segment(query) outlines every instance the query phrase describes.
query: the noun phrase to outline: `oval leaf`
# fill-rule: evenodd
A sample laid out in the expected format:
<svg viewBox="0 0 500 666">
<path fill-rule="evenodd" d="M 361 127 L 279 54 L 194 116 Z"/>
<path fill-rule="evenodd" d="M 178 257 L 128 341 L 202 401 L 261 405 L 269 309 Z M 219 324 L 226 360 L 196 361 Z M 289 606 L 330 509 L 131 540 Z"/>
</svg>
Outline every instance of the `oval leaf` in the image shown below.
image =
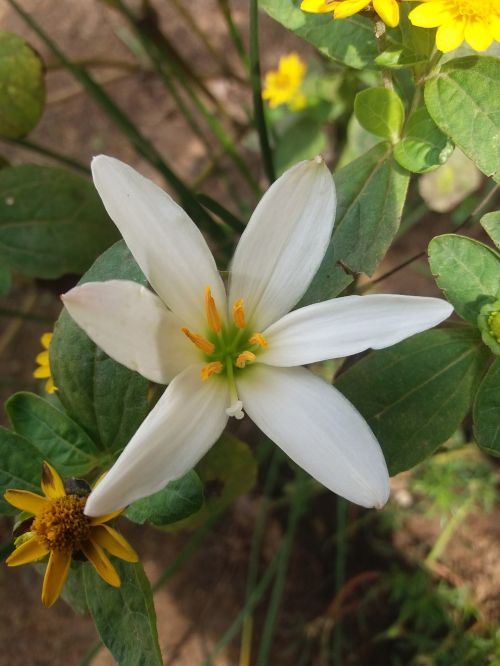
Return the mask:
<svg viewBox="0 0 500 666">
<path fill-rule="evenodd" d="M 10 488 L 27 490 L 41 495 L 40 483 L 43 459 L 39 452 L 29 442 L 19 435 L 0 426 L 0 514 L 15 514 L 20 512 L 3 500 L 4 491 Z"/>
<path fill-rule="evenodd" d="M 309 118 L 301 118 L 290 126 L 279 138 L 276 146 L 275 155 L 275 165 L 279 176 L 286 170 L 301 160 L 311 159 L 322 152 L 325 148 L 327 143 L 326 136 L 323 127 L 317 122 Z"/>
<path fill-rule="evenodd" d="M 482 217 L 480 221 L 483 228 L 496 246 L 496 247 L 500 249 L 500 211 L 496 211 L 487 214 Z"/>
<path fill-rule="evenodd" d="M 37 124 L 42 114 L 45 100 L 44 69 L 43 63 L 37 53 L 18 35 L 4 31 L 0 31 L 0 135 L 12 139 L 20 138 L 30 132 Z"/>
<path fill-rule="evenodd" d="M 415 173 L 422 173 L 434 170 L 447 161 L 453 152 L 454 148 L 453 144 L 446 135 L 441 132 L 428 113 L 424 106 L 411 114 L 405 129 L 403 138 L 394 146 L 394 157 L 401 166 Z"/>
<path fill-rule="evenodd" d="M 497 300 L 500 289 L 500 257 L 496 252 L 484 245 L 472 239 L 453 234 L 447 234 L 434 238 L 429 245 L 428 251 L 430 267 L 438 285 L 460 316 L 476 325 L 480 309 L 486 303 Z"/>
<path fill-rule="evenodd" d="M 498 357 L 490 367 L 479 388 L 475 400 L 473 413 L 474 427 L 474 432 L 477 443 L 482 449 L 491 454 L 500 456 L 500 360 Z"/>
<path fill-rule="evenodd" d="M 452 328 L 427 331 L 416 335 L 390 348 L 373 352 L 350 369 L 337 380 L 336 385 L 357 408 L 368 422 L 381 445 L 391 475 L 409 469 L 429 456 L 437 447 L 448 439 L 459 426 L 469 409 L 487 362 L 489 355 L 476 331 Z"/>
<path fill-rule="evenodd" d="M 393 90 L 382 87 L 375 87 L 362 91 L 356 95 L 354 106 L 354 111 L 359 122 L 366 130 L 374 134 L 383 138 L 389 139 L 394 142 L 398 140 L 404 121 L 404 106 L 399 96 Z"/>
</svg>

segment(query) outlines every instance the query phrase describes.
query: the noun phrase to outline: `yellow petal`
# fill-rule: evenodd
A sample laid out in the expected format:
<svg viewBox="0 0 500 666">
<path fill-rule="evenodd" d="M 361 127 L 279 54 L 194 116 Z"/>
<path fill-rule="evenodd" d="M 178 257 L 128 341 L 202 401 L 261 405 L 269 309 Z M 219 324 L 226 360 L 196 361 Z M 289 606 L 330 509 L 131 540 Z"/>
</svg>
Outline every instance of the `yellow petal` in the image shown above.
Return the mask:
<svg viewBox="0 0 500 666">
<path fill-rule="evenodd" d="M 124 507 L 113 512 L 100 516 L 94 517 L 90 517 L 90 525 L 93 526 L 100 525 L 104 523 L 108 522 L 117 517 L 124 511 Z M 103 474 L 100 478 L 104 478 Z M 96 487 L 97 483 L 93 486 Z"/>
<path fill-rule="evenodd" d="M 465 21 L 461 20 L 454 21 L 456 22 L 445 25 L 439 27 L 436 33 L 436 47 L 441 51 L 445 53 L 453 50 L 461 44 L 464 38 Z"/>
<path fill-rule="evenodd" d="M 140 559 L 137 554 L 124 537 L 114 529 L 106 525 L 99 525 L 92 528 L 90 537 L 92 542 L 106 549 L 113 555 L 129 562 L 136 562 Z"/>
<path fill-rule="evenodd" d="M 33 514 L 37 514 L 47 506 L 48 501 L 46 498 L 29 491 L 13 489 L 10 489 L 5 492 L 4 497 L 7 502 L 13 506 L 23 511 Z"/>
<path fill-rule="evenodd" d="M 48 553 L 48 549 L 44 544 L 40 542 L 36 536 L 34 536 L 23 543 L 13 551 L 5 561 L 8 566 L 17 566 L 29 563 L 40 559 Z"/>
<path fill-rule="evenodd" d="M 390 27 L 396 27 L 399 23 L 400 14 L 399 13 L 399 6 L 396 0 L 373 0 L 373 6 L 376 12 L 385 24 Z"/>
<path fill-rule="evenodd" d="M 300 9 L 307 12 L 316 13 L 324 13 L 333 11 L 335 7 L 340 4 L 340 1 L 328 3 L 324 0 L 303 0 L 300 6 Z"/>
<path fill-rule="evenodd" d="M 57 472 L 48 462 L 44 461 L 42 468 L 42 475 L 41 486 L 45 495 L 50 498 L 66 497 L 66 492 L 64 488 L 64 484 L 61 478 Z"/>
<path fill-rule="evenodd" d="M 45 379 L 50 377 L 51 375 L 50 367 L 47 365 L 37 367 L 33 373 L 33 377 Z"/>
<path fill-rule="evenodd" d="M 492 32 L 494 40 L 496 41 L 500 41 L 500 14 L 497 16 L 491 16 L 490 19 L 490 28 Z"/>
<path fill-rule="evenodd" d="M 445 23 L 451 23 L 454 19 L 454 15 L 449 9 L 449 3 L 445 0 L 435 0 L 418 6 L 410 12 L 408 18 L 412 24 L 419 27 L 430 28 L 437 27 Z"/>
<path fill-rule="evenodd" d="M 346 18 L 353 15 L 357 13 L 366 7 L 370 2 L 370 0 L 344 0 L 335 7 L 334 14 L 335 19 L 339 19 Z"/>
<path fill-rule="evenodd" d="M 465 40 L 475 51 L 483 51 L 489 48 L 493 40 L 492 32 L 486 22 L 479 19 L 474 19 L 473 17 L 469 17 L 465 27 Z"/>
<path fill-rule="evenodd" d="M 45 391 L 50 394 L 54 394 L 53 393 L 58 390 L 53 381 L 52 376 L 51 378 L 50 376 L 45 385 Z"/>
<path fill-rule="evenodd" d="M 89 540 L 82 547 L 82 551 L 104 581 L 113 586 L 118 588 L 121 584 L 121 580 L 116 570 L 101 547 Z"/>
<path fill-rule="evenodd" d="M 47 365 L 48 367 L 49 361 L 49 355 L 48 351 L 41 351 L 36 357 L 36 363 L 40 365 Z"/>
<path fill-rule="evenodd" d="M 52 338 L 53 337 L 53 333 L 51 332 L 47 332 L 42 335 L 40 339 L 42 346 L 46 349 L 48 349 Z"/>
<path fill-rule="evenodd" d="M 63 586 L 67 577 L 71 561 L 71 551 L 57 551 L 55 550 L 51 552 L 47 568 L 45 572 L 42 590 L 42 602 L 45 607 L 50 607 L 59 597 Z"/>
</svg>

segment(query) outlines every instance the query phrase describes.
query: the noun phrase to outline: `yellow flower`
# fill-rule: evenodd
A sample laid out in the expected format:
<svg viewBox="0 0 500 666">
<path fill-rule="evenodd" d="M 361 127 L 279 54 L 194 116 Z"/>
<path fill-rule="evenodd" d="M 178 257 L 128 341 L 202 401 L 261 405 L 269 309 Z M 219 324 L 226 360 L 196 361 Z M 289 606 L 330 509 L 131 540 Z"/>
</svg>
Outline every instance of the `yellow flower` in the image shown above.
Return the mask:
<svg viewBox="0 0 500 666">
<path fill-rule="evenodd" d="M 320 13 L 333 12 L 335 19 L 342 19 L 353 15 L 368 7 L 372 7 L 384 23 L 390 27 L 398 26 L 400 18 L 398 0 L 302 0 L 301 6 L 301 10 L 313 13 Z"/>
<path fill-rule="evenodd" d="M 40 340 L 44 350 L 37 355 L 36 360 L 38 366 L 33 373 L 34 378 L 46 378 L 47 380 L 45 387 L 46 392 L 50 394 L 54 393 L 57 389 L 53 381 L 51 373 L 49 355 L 49 348 L 51 340 L 53 336 L 53 332 L 47 332 L 41 336 Z"/>
<path fill-rule="evenodd" d="M 270 108 L 274 108 L 282 104 L 287 104 L 291 110 L 298 111 L 306 106 L 306 97 L 300 90 L 305 74 L 306 66 L 297 53 L 294 52 L 280 58 L 278 69 L 270 71 L 266 74 L 264 88 L 262 94 L 263 99 L 268 100 Z"/>
<path fill-rule="evenodd" d="M 67 576 L 73 554 L 82 553 L 90 562 L 102 578 L 112 586 L 119 587 L 121 583 L 118 573 L 110 561 L 103 548 L 113 555 L 129 562 L 138 562 L 138 556 L 127 541 L 113 528 L 104 524 L 120 514 L 122 509 L 106 515 L 91 518 L 83 514 L 90 488 L 84 482 L 77 480 L 69 480 L 65 485 L 53 466 L 43 462 L 41 486 L 45 497 L 25 490 L 13 489 L 7 490 L 4 497 L 11 505 L 34 516 L 29 531 L 17 539 L 16 548 L 6 560 L 7 566 L 16 566 L 36 561 L 49 554 L 42 590 L 42 603 L 48 608 L 58 599 Z"/>
<path fill-rule="evenodd" d="M 448 52 L 458 47 L 464 39 L 475 51 L 484 51 L 490 46 L 493 40 L 500 41 L 500 0 L 423 0 L 423 4 L 418 6 L 410 12 L 409 19 L 413 25 L 426 28 L 438 28 L 436 35 L 436 47 L 443 52 Z"/>
</svg>

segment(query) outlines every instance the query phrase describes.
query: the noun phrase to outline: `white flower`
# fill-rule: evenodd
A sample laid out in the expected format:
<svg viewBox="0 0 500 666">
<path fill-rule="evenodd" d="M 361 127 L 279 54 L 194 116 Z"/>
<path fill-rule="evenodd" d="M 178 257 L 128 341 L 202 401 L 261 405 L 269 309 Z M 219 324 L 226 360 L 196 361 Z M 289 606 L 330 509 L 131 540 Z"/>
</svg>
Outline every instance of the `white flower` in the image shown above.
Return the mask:
<svg viewBox="0 0 500 666">
<path fill-rule="evenodd" d="M 84 284 L 68 292 L 63 299 L 70 314 L 98 346 L 118 362 L 152 380 L 169 386 L 115 463 L 87 500 L 86 513 L 91 516 L 105 514 L 157 491 L 192 468 L 220 436 L 230 415 L 241 419 L 245 411 L 259 428 L 298 464 L 329 489 L 364 507 L 383 506 L 389 495 L 387 467 L 378 442 L 364 419 L 339 391 L 300 365 L 386 347 L 435 325 L 450 315 L 452 307 L 441 299 L 392 295 L 347 296 L 290 311 L 303 295 L 321 263 L 331 237 L 335 211 L 335 193 L 332 177 L 321 158 L 297 164 L 276 181 L 262 198 L 238 244 L 231 266 L 228 296 L 204 237 L 185 212 L 161 189 L 118 160 L 101 155 L 92 162 L 93 179 L 107 210 L 156 294 L 134 282 L 117 280 Z"/>
</svg>

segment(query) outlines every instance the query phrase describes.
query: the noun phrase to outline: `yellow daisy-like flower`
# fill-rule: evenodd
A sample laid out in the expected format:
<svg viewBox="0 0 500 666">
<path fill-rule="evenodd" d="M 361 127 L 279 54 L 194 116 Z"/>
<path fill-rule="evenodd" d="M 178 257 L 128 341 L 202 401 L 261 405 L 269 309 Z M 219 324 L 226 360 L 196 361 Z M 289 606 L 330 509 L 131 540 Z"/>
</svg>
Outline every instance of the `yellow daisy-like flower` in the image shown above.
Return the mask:
<svg viewBox="0 0 500 666">
<path fill-rule="evenodd" d="M 5 500 L 13 506 L 34 516 L 29 531 L 17 539 L 16 548 L 6 560 L 7 566 L 16 566 L 33 562 L 49 555 L 42 588 L 42 603 L 49 608 L 58 598 L 67 577 L 72 557 L 75 553 L 82 553 L 94 567 L 98 573 L 108 584 L 117 587 L 121 585 L 120 577 L 103 549 L 123 560 L 130 562 L 138 562 L 138 556 L 128 542 L 114 528 L 104 524 L 119 515 L 122 509 L 109 514 L 90 518 L 84 514 L 84 509 L 90 489 L 83 481 L 71 480 L 65 485 L 56 471 L 49 463 L 43 462 L 41 486 L 45 497 L 25 490 L 9 489 L 4 495 Z"/>
<path fill-rule="evenodd" d="M 269 106 L 274 108 L 282 104 L 287 104 L 292 111 L 298 111 L 306 106 L 306 97 L 300 90 L 305 75 L 306 67 L 305 63 L 301 60 L 297 53 L 293 52 L 280 58 L 278 69 L 270 71 L 266 74 L 264 87 L 262 93 L 263 99 L 268 100 Z"/>
<path fill-rule="evenodd" d="M 303 0 L 300 7 L 304 11 L 315 13 L 320 13 L 333 12 L 335 19 L 342 19 L 353 15 L 367 8 L 372 8 L 386 25 L 393 28 L 399 24 L 400 16 L 398 0 Z"/>
<path fill-rule="evenodd" d="M 436 47 L 443 52 L 448 52 L 458 47 L 465 40 L 475 51 L 484 51 L 492 44 L 493 40 L 500 41 L 500 0 L 421 0 L 424 2 L 410 12 L 409 19 L 413 25 L 426 28 L 438 28 L 436 35 Z"/>
<path fill-rule="evenodd" d="M 53 332 L 46 332 L 41 336 L 40 340 L 44 350 L 36 356 L 36 361 L 38 366 L 33 373 L 34 378 L 38 378 L 47 379 L 45 386 L 46 393 L 53 394 L 57 389 L 53 380 L 50 367 L 49 350 L 50 343 L 53 336 Z"/>
</svg>

